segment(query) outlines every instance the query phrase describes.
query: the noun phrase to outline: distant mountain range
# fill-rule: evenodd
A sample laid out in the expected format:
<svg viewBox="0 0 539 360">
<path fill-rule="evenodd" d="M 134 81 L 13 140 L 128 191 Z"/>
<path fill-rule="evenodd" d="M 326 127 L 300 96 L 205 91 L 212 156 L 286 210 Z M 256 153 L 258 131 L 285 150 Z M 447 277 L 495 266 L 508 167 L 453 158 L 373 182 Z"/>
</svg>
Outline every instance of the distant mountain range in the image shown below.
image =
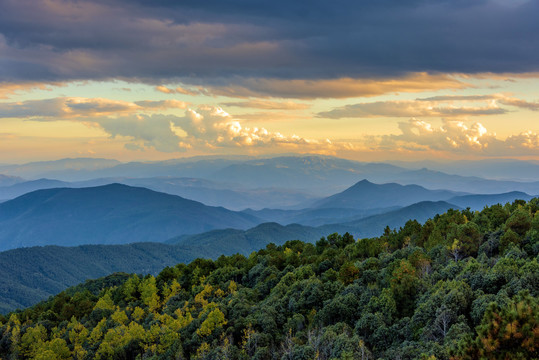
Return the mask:
<svg viewBox="0 0 539 360">
<path fill-rule="evenodd" d="M 31 180 L 46 178 L 72 182 L 85 181 L 103 178 L 152 178 L 161 177 L 202 179 L 221 184 L 234 184 L 238 187 L 230 190 L 247 190 L 264 188 L 277 189 L 306 194 L 313 197 L 325 197 L 344 190 L 363 178 L 375 183 L 396 183 L 404 185 L 419 185 L 432 190 L 442 189 L 459 192 L 474 193 L 500 193 L 519 191 L 531 194 L 539 194 L 539 163 L 500 159 L 471 162 L 438 163 L 434 162 L 412 163 L 396 162 L 399 166 L 386 163 L 374 163 L 360 162 L 318 155 L 271 157 L 270 158 L 234 157 L 225 158 L 201 157 L 152 162 L 140 162 L 120 163 L 114 160 L 100 159 L 65 159 L 56 161 L 0 166 L 0 174 L 20 177 Z M 483 178 L 478 176 L 484 169 Z M 432 169 L 424 168 L 431 165 Z M 0 180 L 0 186 L 5 186 Z"/>
<path fill-rule="evenodd" d="M 226 183 L 220 183 L 209 180 L 194 178 L 159 177 L 147 178 L 128 178 L 118 177 L 116 178 L 102 178 L 84 181 L 73 182 L 45 179 L 19 182 L 10 186 L 0 186 L 0 200 L 9 200 L 35 190 L 63 187 L 76 188 L 93 187 L 116 183 L 139 187 L 144 187 L 156 191 L 179 196 L 204 203 L 210 206 L 223 206 L 231 210 L 242 210 L 248 208 L 278 207 L 283 208 L 296 206 L 314 201 L 314 196 L 301 191 L 275 188 L 246 189 L 236 184 Z"/>
<path fill-rule="evenodd" d="M 420 202 L 431 201 L 445 201 L 450 204 L 462 208 L 470 207 L 473 210 L 480 210 L 487 206 L 512 202 L 517 199 L 528 201 L 534 197 L 526 193 L 516 191 L 498 194 L 472 194 L 460 193 L 444 190 L 429 190 L 421 186 L 415 185 L 402 185 L 394 183 L 382 184 L 376 184 L 372 183 L 367 180 L 363 180 L 342 192 L 315 202 L 312 207 L 321 209 L 328 208 L 337 208 L 372 209 L 387 209 L 393 207 L 405 206 Z"/>
<path fill-rule="evenodd" d="M 168 240 L 167 243 L 176 244 L 211 244 L 211 248 L 225 248 L 227 244 L 244 243 L 252 244 L 262 239 L 262 243 L 285 241 L 291 240 L 314 241 L 323 236 L 333 233 L 343 233 L 348 232 L 356 237 L 362 238 L 379 236 L 386 226 L 397 229 L 402 226 L 410 219 L 414 219 L 420 222 L 424 222 L 428 219 L 446 211 L 451 208 L 461 209 L 457 206 L 441 201 L 436 202 L 424 201 L 400 209 L 347 222 L 321 225 L 316 227 L 293 224 L 284 226 L 276 223 L 265 223 L 251 229 L 243 231 L 232 229 L 216 230 L 201 234 L 182 236 Z"/>
<path fill-rule="evenodd" d="M 298 210 L 264 209 L 256 211 L 249 209 L 244 210 L 243 212 L 253 215 L 267 222 L 275 222 L 286 225 L 295 223 L 314 227 L 333 223 L 337 223 L 356 220 L 370 216 L 395 210 L 401 208 L 398 206 L 390 206 L 385 208 L 363 209 L 341 208 L 309 208 Z"/>
<path fill-rule="evenodd" d="M 231 227 L 241 229 L 246 229 L 258 224 L 260 220 L 249 214 L 234 212 L 221 207 L 210 207 L 198 202 L 146 189 L 117 184 L 98 187 L 77 189 L 62 188 L 36 191 L 0 204 L 0 250 L 39 245 L 117 244 L 147 241 L 159 242 L 181 234 L 193 234 L 219 228 Z"/>
<path fill-rule="evenodd" d="M 388 181 L 396 182 L 402 184 L 415 184 L 423 186 L 430 189 L 442 189 L 472 193 L 492 194 L 515 191 L 525 192 L 531 194 L 539 194 L 539 181 L 526 182 L 522 181 L 491 180 L 470 176 L 450 175 L 442 172 L 429 170 L 423 167 L 423 169 L 406 171 L 398 174 L 397 178 Z"/>
<path fill-rule="evenodd" d="M 503 204 L 517 200 L 523 200 L 528 201 L 534 197 L 522 192 L 518 192 L 514 191 L 516 192 L 511 192 L 499 194 L 474 194 L 459 196 L 447 200 L 451 203 L 459 206 L 464 208 L 469 207 L 473 210 L 482 210 L 485 206 L 489 206 L 497 204 Z"/>
<path fill-rule="evenodd" d="M 429 190 L 416 185 L 404 186 L 397 184 L 376 184 L 363 180 L 344 191 L 316 202 L 312 207 L 300 210 L 268 210 L 235 212 L 221 207 L 214 207 L 180 197 L 150 190 L 145 188 L 116 184 L 85 188 L 58 188 L 35 191 L 6 202 L 0 203 L 0 250 L 39 245 L 121 244 L 147 241 L 160 242 L 179 235 L 195 234 L 216 229 L 247 229 L 264 222 L 277 222 L 284 225 L 298 223 L 307 226 L 319 227 L 329 224 L 344 224 L 348 227 L 373 216 L 380 216 L 390 227 L 394 223 L 383 217 L 402 210 L 406 219 L 417 213 L 401 207 L 424 201 L 447 201 L 445 207 L 470 207 L 480 209 L 487 205 L 512 201 L 517 198 L 529 200 L 532 196 L 519 192 L 491 195 L 458 195 L 451 191 Z M 377 235 L 380 229 L 370 221 L 350 230 L 361 236 Z M 20 183 L 12 186 L 22 186 L 27 183 Z"/>
<path fill-rule="evenodd" d="M 10 186 L 16 184 L 16 183 L 24 181 L 23 179 L 19 177 L 13 176 L 4 175 L 0 174 L 0 186 L 4 187 L 5 186 Z"/>
<path fill-rule="evenodd" d="M 49 161 L 33 162 L 25 164 L 15 165 L 0 165 L 0 173 L 7 174 L 33 180 L 40 178 L 52 178 L 66 180 L 73 179 L 79 176 L 119 165 L 122 163 L 116 160 L 95 158 L 68 158 L 59 160 Z"/>
<path fill-rule="evenodd" d="M 539 178 L 539 162 L 535 161 L 524 161 L 512 159 L 483 159 L 481 160 L 470 160 L 448 161 L 443 162 L 437 161 L 418 161 L 414 162 L 400 161 L 392 161 L 391 164 L 406 168 L 413 169 L 428 168 L 435 171 L 441 171 L 450 174 L 485 178 L 494 180 L 517 181 L 537 181 Z"/>
</svg>

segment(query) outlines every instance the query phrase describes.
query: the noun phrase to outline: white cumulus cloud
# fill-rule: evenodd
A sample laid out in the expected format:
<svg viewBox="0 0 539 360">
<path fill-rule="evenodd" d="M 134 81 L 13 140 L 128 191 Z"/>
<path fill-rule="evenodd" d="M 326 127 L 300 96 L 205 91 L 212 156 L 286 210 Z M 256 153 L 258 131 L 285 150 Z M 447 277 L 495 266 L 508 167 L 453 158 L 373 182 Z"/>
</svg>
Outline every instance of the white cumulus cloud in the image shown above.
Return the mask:
<svg viewBox="0 0 539 360">
<path fill-rule="evenodd" d="M 400 134 L 383 136 L 378 139 L 378 146 L 383 148 L 392 147 L 399 147 L 410 149 L 428 151 L 438 151 L 454 153 L 470 153 L 488 156 L 526 155 L 534 151 L 539 151 L 539 134 L 532 131 L 528 131 L 501 139 L 494 134 L 489 132 L 485 126 L 478 122 L 468 124 L 462 121 L 444 119 L 441 126 L 436 126 L 426 121 L 415 119 L 411 119 L 406 122 L 399 122 Z"/>
<path fill-rule="evenodd" d="M 212 147 L 237 146 L 264 146 L 288 144 L 303 145 L 316 145 L 320 142 L 308 139 L 295 135 L 287 136 L 277 132 L 271 132 L 264 128 L 254 127 L 245 127 L 239 120 L 235 119 L 221 108 L 212 106 L 202 106 L 196 110 L 188 109 L 184 117 L 178 118 L 175 124 L 187 133 L 187 138 L 192 145 L 197 144 Z"/>
</svg>

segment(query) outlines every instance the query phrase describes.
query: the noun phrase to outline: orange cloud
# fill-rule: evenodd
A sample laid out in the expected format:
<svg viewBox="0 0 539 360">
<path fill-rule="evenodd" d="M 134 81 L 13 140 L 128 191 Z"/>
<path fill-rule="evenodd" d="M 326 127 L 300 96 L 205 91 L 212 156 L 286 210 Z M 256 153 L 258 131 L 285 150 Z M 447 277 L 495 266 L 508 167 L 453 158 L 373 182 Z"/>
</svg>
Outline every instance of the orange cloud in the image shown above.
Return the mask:
<svg viewBox="0 0 539 360">
<path fill-rule="evenodd" d="M 144 109 L 155 109 L 164 110 L 173 108 L 182 109 L 186 109 L 189 104 L 185 102 L 177 100 L 169 100 L 151 101 L 146 100 L 142 101 L 137 101 L 134 103 Z"/>
<path fill-rule="evenodd" d="M 223 105 L 232 107 L 251 108 L 270 110 L 302 110 L 310 108 L 312 106 L 309 104 L 300 103 L 289 101 L 285 101 L 281 102 L 268 100 L 252 99 L 252 100 L 237 102 L 232 102 L 224 103 Z"/>
<path fill-rule="evenodd" d="M 45 120 L 67 119 L 89 117 L 117 115 L 139 112 L 161 110 L 175 108 L 185 109 L 188 105 L 187 103 L 175 100 L 149 101 L 141 101 L 133 102 L 114 100 L 102 98 L 60 97 L 56 98 L 39 100 L 29 100 L 21 102 L 0 103 L 0 118 L 35 118 Z"/>
<path fill-rule="evenodd" d="M 0 99 L 6 99 L 18 93 L 23 92 L 28 92 L 36 90 L 52 90 L 51 87 L 55 87 L 64 86 L 63 84 L 59 83 L 45 83 L 33 82 L 31 83 L 0 83 Z"/>
<path fill-rule="evenodd" d="M 316 117 L 337 119 L 344 118 L 360 118 L 383 117 L 436 117 L 440 116 L 445 117 L 475 116 L 482 115 L 494 115 L 503 114 L 507 111 L 494 104 L 482 107 L 471 107 L 439 106 L 436 102 L 413 101 L 379 101 L 381 102 L 363 103 L 348 105 L 325 112 L 318 113 Z"/>
<path fill-rule="evenodd" d="M 454 102 L 459 101 L 464 102 L 491 101 L 498 102 L 505 105 L 517 107 L 534 111 L 539 111 L 539 101 L 530 102 L 525 100 L 519 99 L 515 97 L 505 94 L 492 94 L 488 95 L 465 95 L 437 96 L 426 98 L 416 99 L 420 101 L 433 102 Z"/>
<path fill-rule="evenodd" d="M 457 75 L 461 78 L 466 79 L 474 79 L 487 80 L 491 79 L 494 80 L 498 80 L 513 81 L 513 79 L 534 79 L 539 78 L 539 72 L 528 72 L 518 73 L 504 72 L 500 73 L 486 72 L 481 72 L 483 73 L 467 74 L 462 73 L 462 74 Z"/>
<path fill-rule="evenodd" d="M 181 87 L 177 87 L 174 89 L 172 89 L 162 85 L 155 87 L 155 90 L 167 94 L 180 94 L 193 96 L 200 95 L 200 92 L 196 91 L 189 90 Z"/>
<path fill-rule="evenodd" d="M 415 73 L 396 78 L 387 79 L 383 78 L 360 79 L 350 78 L 314 80 L 294 79 L 290 80 L 276 79 L 248 79 L 236 85 L 224 86 L 215 86 L 207 85 L 208 92 L 215 95 L 243 98 L 252 97 L 270 97 L 304 99 L 329 98 L 372 97 L 391 93 L 432 91 L 442 89 L 461 89 L 473 86 L 451 75 L 445 74 L 432 74 L 421 72 L 423 73 Z"/>
</svg>

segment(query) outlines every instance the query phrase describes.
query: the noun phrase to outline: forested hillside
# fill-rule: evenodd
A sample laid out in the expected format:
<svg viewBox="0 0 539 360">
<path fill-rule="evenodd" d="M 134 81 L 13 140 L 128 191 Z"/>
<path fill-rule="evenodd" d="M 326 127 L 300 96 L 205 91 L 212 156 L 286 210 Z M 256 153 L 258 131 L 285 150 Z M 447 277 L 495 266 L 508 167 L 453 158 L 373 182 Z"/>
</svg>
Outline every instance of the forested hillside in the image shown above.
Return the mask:
<svg viewBox="0 0 539 360">
<path fill-rule="evenodd" d="M 221 257 L 215 261 L 201 259 L 167 268 L 157 276 L 118 274 L 72 288 L 32 308 L 0 318 L 0 357 L 30 359 L 375 359 L 533 359 L 539 358 L 539 263 L 539 198 L 529 202 L 519 201 L 504 206 L 496 205 L 479 212 L 450 210 L 422 224 L 410 220 L 398 232 L 387 229 L 381 237 L 355 240 L 352 236 L 332 234 L 314 244 L 293 240 L 281 246 L 271 245 L 247 257 L 240 255 Z"/>
<path fill-rule="evenodd" d="M 156 274 L 167 266 L 174 265 L 180 262 L 187 262 L 204 255 L 199 251 L 194 252 L 184 247 L 172 246 L 159 243 L 135 243 L 126 245 L 86 245 L 75 247 L 62 247 L 56 246 L 36 247 L 16 249 L 0 253 L 0 313 L 5 313 L 33 305 L 69 287 L 80 283 L 88 279 L 93 279 L 111 274 L 118 271 L 151 274 Z"/>
</svg>

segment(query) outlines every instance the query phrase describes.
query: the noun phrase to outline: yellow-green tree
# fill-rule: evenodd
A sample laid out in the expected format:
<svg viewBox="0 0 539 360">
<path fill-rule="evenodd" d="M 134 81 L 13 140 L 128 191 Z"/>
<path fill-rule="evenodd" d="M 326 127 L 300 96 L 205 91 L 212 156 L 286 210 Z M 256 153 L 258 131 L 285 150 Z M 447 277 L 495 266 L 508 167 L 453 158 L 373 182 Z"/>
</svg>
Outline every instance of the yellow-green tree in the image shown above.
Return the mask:
<svg viewBox="0 0 539 360">
<path fill-rule="evenodd" d="M 224 315 L 222 311 L 218 309 L 214 309 L 208 314 L 206 318 L 202 323 L 199 329 L 197 329 L 197 335 L 204 337 L 210 335 L 214 330 L 223 326 L 227 323 Z"/>
<path fill-rule="evenodd" d="M 109 310 L 113 311 L 115 310 L 115 306 L 113 301 L 109 292 L 106 292 L 97 302 L 95 306 L 94 305 L 94 310 Z"/>
<path fill-rule="evenodd" d="M 159 308 L 160 304 L 160 297 L 159 299 L 156 283 L 156 279 L 152 276 L 148 276 L 141 282 L 140 287 L 141 298 L 144 304 L 148 306 L 150 312 L 155 312 Z"/>
<path fill-rule="evenodd" d="M 45 343 L 44 345 L 33 358 L 35 360 L 49 360 L 53 359 L 58 360 L 68 360 L 73 358 L 68 346 L 64 339 L 56 338 L 50 341 Z"/>
<path fill-rule="evenodd" d="M 80 360 L 84 359 L 87 353 L 83 346 L 89 335 L 89 331 L 79 322 L 73 317 L 70 322 L 68 326 L 68 332 L 69 340 L 73 347 L 73 358 Z"/>
<path fill-rule="evenodd" d="M 32 358 L 40 352 L 42 353 L 45 342 L 47 339 L 47 331 L 42 325 L 38 325 L 33 327 L 29 327 L 21 338 L 20 345 L 20 353 L 23 357 Z"/>
</svg>

